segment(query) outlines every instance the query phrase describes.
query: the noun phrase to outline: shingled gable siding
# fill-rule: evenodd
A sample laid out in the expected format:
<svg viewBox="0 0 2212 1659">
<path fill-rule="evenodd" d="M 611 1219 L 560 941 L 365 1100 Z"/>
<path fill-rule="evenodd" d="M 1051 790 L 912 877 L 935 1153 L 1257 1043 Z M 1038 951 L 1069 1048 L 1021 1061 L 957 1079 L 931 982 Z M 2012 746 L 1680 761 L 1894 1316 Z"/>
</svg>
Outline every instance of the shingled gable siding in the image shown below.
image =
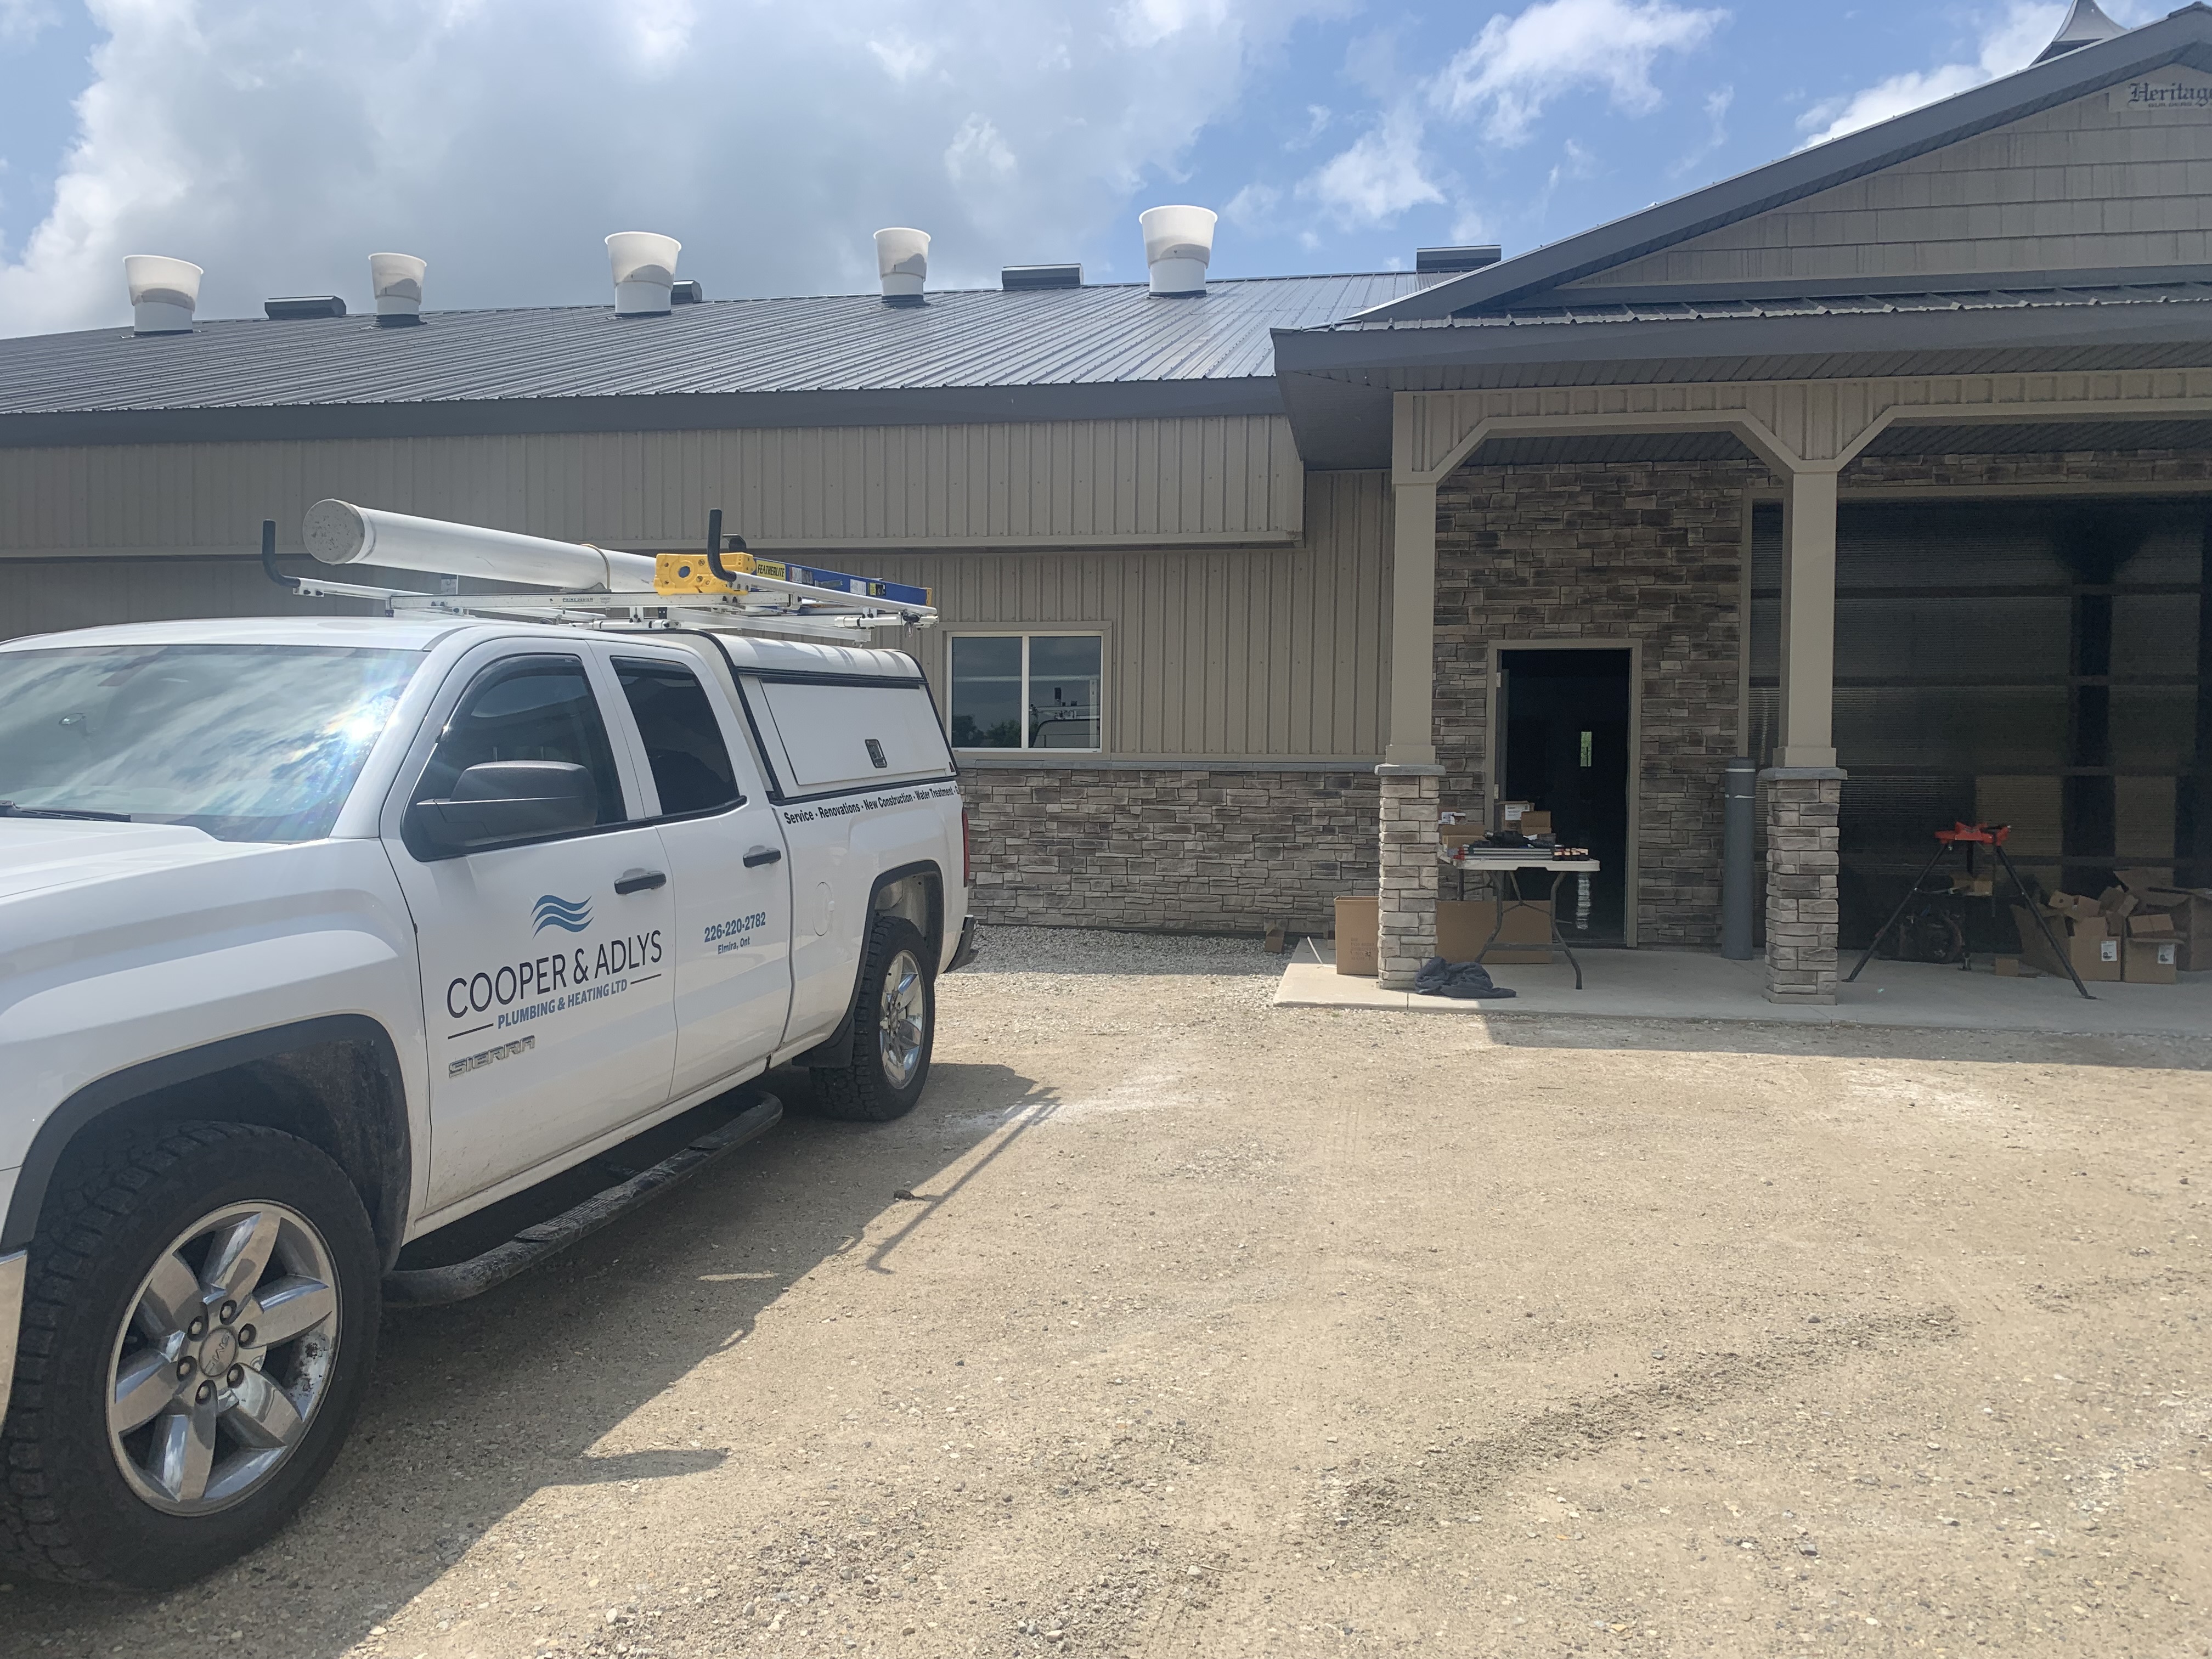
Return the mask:
<svg viewBox="0 0 2212 1659">
<path fill-rule="evenodd" d="M 1749 462 L 1568 466 L 1463 466 L 1439 488 L 1435 707 L 1444 809 L 1480 811 L 1489 709 L 1489 646 L 1596 638 L 1643 641 L 1638 854 L 1638 942 L 1646 945 L 1708 946 L 1718 944 L 1723 770 L 1736 741 L 1744 491 L 1770 481 L 1763 465 Z"/>
<path fill-rule="evenodd" d="M 1330 927 L 1335 895 L 1374 893 L 1377 877 L 1377 783 L 1371 767 L 1336 772 L 1085 769 L 1033 770 L 970 766 L 961 777 L 975 854 L 975 909 L 988 922 L 1192 933 L 1251 933 L 1279 924 L 1300 932 L 1324 933 Z"/>
</svg>

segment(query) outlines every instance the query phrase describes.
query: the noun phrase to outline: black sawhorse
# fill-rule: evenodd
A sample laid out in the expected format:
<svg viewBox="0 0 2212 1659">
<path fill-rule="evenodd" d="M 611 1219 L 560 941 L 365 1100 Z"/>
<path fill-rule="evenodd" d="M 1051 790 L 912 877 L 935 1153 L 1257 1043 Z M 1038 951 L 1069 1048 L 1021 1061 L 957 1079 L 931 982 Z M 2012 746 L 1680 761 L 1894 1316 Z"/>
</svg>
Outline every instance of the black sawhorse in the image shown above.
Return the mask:
<svg viewBox="0 0 2212 1659">
<path fill-rule="evenodd" d="M 1954 849 L 1983 844 L 1990 849 L 2022 900 L 2054 957 L 2062 963 L 2077 991 L 2084 999 L 2095 1000 L 2078 975 L 2069 955 L 2052 933 L 2039 905 L 2021 880 L 2004 848 L 2009 825 L 1966 824 L 1960 821 L 1951 830 L 1935 832 L 1938 850 L 1920 872 L 1896 908 L 1875 934 L 1844 982 L 1854 982 L 1875 952 L 1881 939 L 1898 923 L 1915 898 L 1922 896 L 1921 885 Z"/>
</svg>

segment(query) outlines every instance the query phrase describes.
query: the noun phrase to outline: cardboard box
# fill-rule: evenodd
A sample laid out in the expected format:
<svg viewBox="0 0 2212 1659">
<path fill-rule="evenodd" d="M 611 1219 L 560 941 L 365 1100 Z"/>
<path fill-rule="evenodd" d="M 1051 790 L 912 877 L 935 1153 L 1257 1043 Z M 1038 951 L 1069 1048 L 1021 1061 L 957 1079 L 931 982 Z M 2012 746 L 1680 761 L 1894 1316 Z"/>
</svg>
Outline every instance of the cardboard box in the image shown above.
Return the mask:
<svg viewBox="0 0 2212 1659">
<path fill-rule="evenodd" d="M 2026 964 L 2019 956 L 1998 955 L 1994 959 L 1993 974 L 2002 977 L 2034 978 L 2042 976 L 2039 969 Z"/>
<path fill-rule="evenodd" d="M 2136 913 L 2125 919 L 2126 936 L 2131 939 L 2147 938 L 2173 939 L 2179 938 L 2172 913 L 2163 910 Z"/>
<path fill-rule="evenodd" d="M 1374 976 L 1379 973 L 1379 938 L 1378 899 L 1374 896 L 1342 896 L 1334 899 L 1336 972 L 1340 975 Z"/>
<path fill-rule="evenodd" d="M 1504 924 L 1483 963 L 1486 966 L 1547 963 L 1556 958 L 1548 947 L 1551 933 L 1551 908 L 1548 900 L 1508 901 Z M 1451 963 L 1474 961 L 1498 921 L 1498 900 L 1487 899 L 1439 900 L 1437 907 L 1437 953 Z"/>
<path fill-rule="evenodd" d="M 2075 973 L 2085 981 L 2120 981 L 2124 977 L 2124 939 L 2106 925 L 2078 922 L 2068 943 Z"/>
<path fill-rule="evenodd" d="M 1532 803 L 1517 800 L 1498 802 L 1498 827 L 1505 829 L 1519 829 L 1521 817 L 1530 809 Z"/>
<path fill-rule="evenodd" d="M 2098 901 L 2079 895 L 2058 891 L 2048 896 L 2045 905 L 2050 911 L 2069 919 L 2098 919 L 2103 914 Z"/>
<path fill-rule="evenodd" d="M 2175 939 L 2138 938 L 2130 936 L 2124 942 L 2124 978 L 2130 982 L 2160 984 L 2176 984 L 2179 945 Z"/>
<path fill-rule="evenodd" d="M 2165 907 L 2172 918 L 2180 945 L 2178 964 L 2181 971 L 2198 972 L 2212 969 L 2212 889 L 2181 889 L 2164 888 L 2154 890 L 2150 896 Z"/>
<path fill-rule="evenodd" d="M 2095 914 L 2088 916 L 2045 916 L 2077 975 L 2085 982 L 2118 982 L 2123 977 L 2123 940 L 2106 917 Z M 2021 961 L 2047 974 L 2063 975 L 2068 963 L 2052 953 L 2037 927 L 2033 914 L 2024 905 L 2014 904 L 2012 908 L 2021 942 Z"/>
<path fill-rule="evenodd" d="M 1523 834 L 1532 837 L 1553 833 L 1553 814 L 1548 811 L 1532 810 L 1523 811 L 1517 826 Z"/>
<path fill-rule="evenodd" d="M 1448 853 L 1467 845 L 1481 843 L 1486 832 L 1480 815 L 1463 812 L 1440 813 L 1438 830 L 1440 847 Z"/>
</svg>

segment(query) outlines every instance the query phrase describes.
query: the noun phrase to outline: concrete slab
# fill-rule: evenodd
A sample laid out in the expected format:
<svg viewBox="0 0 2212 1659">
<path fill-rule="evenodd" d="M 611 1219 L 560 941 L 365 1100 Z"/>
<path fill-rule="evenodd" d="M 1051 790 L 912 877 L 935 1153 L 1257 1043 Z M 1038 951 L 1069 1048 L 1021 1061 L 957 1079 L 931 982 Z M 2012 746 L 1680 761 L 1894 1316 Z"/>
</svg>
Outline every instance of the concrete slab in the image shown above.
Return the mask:
<svg viewBox="0 0 2212 1659">
<path fill-rule="evenodd" d="M 2119 1035 L 2212 1036 L 2212 973 L 2183 975 L 2178 985 L 2093 984 L 2087 1002 L 2063 978 L 2014 979 L 1925 964 L 1873 962 L 1856 983 L 1842 986 L 1834 1007 L 1778 1006 L 1765 1000 L 1760 962 L 1733 962 L 1709 953 L 1654 950 L 1591 950 L 1581 951 L 1586 988 L 1578 994 L 1565 964 L 1498 967 L 1492 977 L 1517 993 L 1512 1000 L 1465 1001 L 1382 991 L 1371 978 L 1337 975 L 1330 945 L 1312 940 L 1299 946 L 1273 999 L 1276 1006 L 1371 1009 L 1453 1015 L 1571 1015 L 1612 1018 L 1711 1020 L 1825 1025 Z"/>
</svg>

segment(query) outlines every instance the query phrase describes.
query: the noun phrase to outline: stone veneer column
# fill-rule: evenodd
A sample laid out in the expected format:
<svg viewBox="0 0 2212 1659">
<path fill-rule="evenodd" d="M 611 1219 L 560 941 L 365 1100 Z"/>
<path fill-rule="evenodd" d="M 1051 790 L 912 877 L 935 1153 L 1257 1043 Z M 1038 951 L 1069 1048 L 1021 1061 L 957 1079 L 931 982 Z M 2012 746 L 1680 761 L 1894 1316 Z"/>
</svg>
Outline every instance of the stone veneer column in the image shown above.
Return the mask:
<svg viewBox="0 0 2212 1659">
<path fill-rule="evenodd" d="M 1385 764 L 1376 769 L 1380 781 L 1380 863 L 1378 896 L 1378 987 L 1389 990 L 1410 990 L 1421 963 L 1435 953 L 1438 860 L 1438 802 L 1443 769 L 1437 765 Z"/>
<path fill-rule="evenodd" d="M 1838 916 L 1838 818 L 1844 772 L 1832 768 L 1777 768 L 1760 775 L 1767 789 L 1766 1000 L 1777 1003 L 1832 1005 L 1836 1001 Z"/>
</svg>

